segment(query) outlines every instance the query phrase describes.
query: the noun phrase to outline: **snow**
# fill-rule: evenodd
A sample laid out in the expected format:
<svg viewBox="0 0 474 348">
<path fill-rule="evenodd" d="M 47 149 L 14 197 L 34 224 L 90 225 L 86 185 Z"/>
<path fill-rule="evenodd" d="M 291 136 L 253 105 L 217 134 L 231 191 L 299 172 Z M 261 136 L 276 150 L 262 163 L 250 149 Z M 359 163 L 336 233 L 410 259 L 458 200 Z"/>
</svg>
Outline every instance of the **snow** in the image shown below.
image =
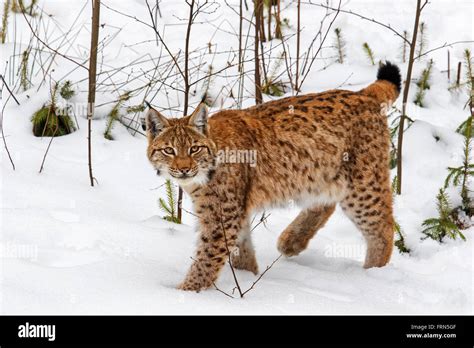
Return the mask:
<svg viewBox="0 0 474 348">
<path fill-rule="evenodd" d="M 157 204 L 158 197 L 163 195 L 163 180 L 156 176 L 145 155 L 146 139 L 138 134 L 133 136 L 119 123 L 113 129 L 114 141 L 104 140 L 105 116 L 113 104 L 99 107 L 92 123 L 93 165 L 98 184 L 92 189 L 89 184 L 87 162 L 87 125 L 84 117 L 78 117 L 80 129 L 69 135 L 53 139 L 42 173 L 39 169 L 50 138 L 35 138 L 31 133 L 30 116 L 49 99 L 48 82 L 37 91 L 43 74 L 34 77 L 34 86 L 26 92 L 14 91 L 22 106 L 15 105 L 4 88 L 1 94 L 5 105 L 3 125 L 7 143 L 16 167 L 14 172 L 3 148 L 0 156 L 1 234 L 0 313 L 5 314 L 408 314 L 473 313 L 473 227 L 463 232 L 468 241 L 447 240 L 442 245 L 430 239 L 422 241 L 421 224 L 424 219 L 436 216 L 435 197 L 447 174 L 446 167 L 461 164 L 462 138 L 454 129 L 467 118 L 468 111 L 463 108 L 468 93 L 448 93 L 449 84 L 446 78 L 446 52 L 444 48 L 430 55 L 434 60 L 432 87 L 426 94 L 426 108 L 408 105 L 410 117 L 417 120 L 405 133 L 403 195 L 395 199 L 395 215 L 403 230 L 411 255 L 401 254 L 395 248 L 390 264 L 380 269 L 362 269 L 365 247 L 363 237 L 339 209 L 311 242 L 308 249 L 297 257 L 280 259 L 244 299 L 232 299 L 212 289 L 197 294 L 175 290 L 192 261 L 197 237 L 195 218 L 185 211 L 183 226 L 162 220 Z M 356 90 L 373 81 L 378 67 L 369 65 L 361 47 L 366 40 L 379 58 L 397 62 L 403 74 L 407 66 L 400 61 L 400 39 L 387 30 L 349 15 L 340 14 L 334 25 L 342 28 L 347 42 L 347 61 L 343 64 L 331 64 L 332 49 L 323 50 L 324 59 L 317 62 L 303 87 L 304 93 L 339 87 Z M 106 67 L 128 66 L 135 59 L 160 55 L 153 32 L 131 19 L 103 7 L 101 23 L 106 23 L 100 37 L 110 39 L 103 58 Z M 424 19 L 428 25 L 429 48 L 448 42 L 472 39 L 472 3 L 468 1 L 434 1 L 427 6 Z M 238 47 L 236 38 L 227 33 L 237 27 L 236 14 L 222 3 L 217 11 L 202 16 L 211 24 L 195 24 L 191 48 L 206 47 L 210 39 L 222 50 Z M 290 204 L 287 208 L 272 209 L 266 225 L 259 225 L 252 234 L 261 271 L 278 257 L 276 242 L 279 234 L 298 213 L 298 208 Z M 412 30 L 413 3 L 405 0 L 396 6 L 378 1 L 354 1 L 343 1 L 344 7 L 388 23 L 398 30 Z M 86 2 L 40 1 L 46 12 L 54 15 L 49 21 L 59 22 L 63 32 L 73 23 Z M 85 60 L 89 40 L 90 6 L 86 6 L 77 21 L 78 36 L 68 49 L 68 54 Z M 323 12 L 309 5 L 303 5 L 302 47 L 306 47 Z M 145 2 L 129 0 L 104 4 L 148 21 Z M 172 24 L 186 17 L 186 7 L 165 0 L 161 6 L 164 23 Z M 183 48 L 185 25 L 166 26 L 166 38 L 173 53 Z M 0 71 L 9 71 L 5 63 L 19 49 L 12 44 L 14 22 L 12 18 L 8 43 L 0 46 Z M 16 43 L 26 49 L 30 33 L 21 15 L 16 15 Z M 71 63 L 59 58 L 54 66 L 53 78 L 60 79 L 76 67 Z M 217 283 L 220 289 L 230 291 L 235 286 L 227 265 Z M 250 272 L 236 271 L 242 287 L 247 288 L 256 280 Z M 170 116 L 179 116 L 180 102 L 176 93 L 170 92 Z M 212 59 L 216 69 L 225 66 L 228 56 L 205 56 L 208 64 Z M 98 93 L 98 104 L 117 99 L 117 94 L 104 90 Z M 451 47 L 452 64 L 460 61 L 465 44 Z M 293 26 L 286 32 L 295 32 L 296 12 L 293 6 L 283 12 Z M 52 23 L 47 32 L 58 45 L 63 34 Z M 86 96 L 86 83 L 82 82 L 73 103 L 84 103 Z M 233 106 L 232 101 L 220 95 L 213 111 Z M 152 102 L 161 108 L 169 108 L 165 93 L 160 92 Z M 221 76 L 213 82 L 212 93 L 229 83 L 230 78 Z M 67 77 L 76 82 L 87 77 L 86 72 L 77 68 Z M 415 65 L 414 79 L 427 64 L 425 60 Z M 459 203 L 457 189 L 449 189 L 453 203 Z M 199 83 L 192 105 L 200 99 Z M 153 62 L 142 64 L 144 70 L 153 68 Z M 249 79 L 246 94 L 250 96 L 253 90 Z M 416 89 L 414 83 L 409 96 L 412 102 Z M 186 198 L 185 209 L 192 211 L 190 203 Z M 253 105 L 250 97 L 243 105 Z M 250 61 L 246 68 L 254 69 Z M 230 1 L 237 8 L 238 1 Z"/>
</svg>

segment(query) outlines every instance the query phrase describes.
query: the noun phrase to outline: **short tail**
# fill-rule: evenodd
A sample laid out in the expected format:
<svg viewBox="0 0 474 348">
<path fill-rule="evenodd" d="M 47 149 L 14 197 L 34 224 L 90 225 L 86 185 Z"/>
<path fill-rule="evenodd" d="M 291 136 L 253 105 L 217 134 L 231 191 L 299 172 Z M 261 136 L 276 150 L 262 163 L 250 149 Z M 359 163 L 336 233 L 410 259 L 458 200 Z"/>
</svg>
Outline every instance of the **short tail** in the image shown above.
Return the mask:
<svg viewBox="0 0 474 348">
<path fill-rule="evenodd" d="M 390 104 L 394 102 L 400 94 L 401 88 L 401 77 L 399 68 L 395 65 L 387 61 L 386 63 L 380 66 L 377 75 L 377 81 L 376 81 L 364 89 L 359 92 L 361 93 L 370 96 L 374 98 L 381 104 Z"/>
</svg>

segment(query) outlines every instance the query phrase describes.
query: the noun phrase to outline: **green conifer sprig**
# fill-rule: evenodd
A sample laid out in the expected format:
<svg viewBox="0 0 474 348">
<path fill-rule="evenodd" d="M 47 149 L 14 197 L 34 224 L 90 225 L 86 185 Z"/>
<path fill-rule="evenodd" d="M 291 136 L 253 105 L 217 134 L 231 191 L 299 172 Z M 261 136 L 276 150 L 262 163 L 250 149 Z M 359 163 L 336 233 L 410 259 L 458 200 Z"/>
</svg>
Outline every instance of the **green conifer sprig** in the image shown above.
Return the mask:
<svg viewBox="0 0 474 348">
<path fill-rule="evenodd" d="M 457 167 L 448 167 L 448 175 L 445 180 L 444 187 L 447 188 L 451 184 L 454 186 L 459 187 L 461 192 L 462 208 L 467 214 L 471 215 L 472 205 L 469 186 L 470 179 L 474 177 L 474 163 L 470 163 L 472 147 L 472 117 L 469 117 L 464 128 L 464 135 L 463 162 L 461 166 Z"/>
<path fill-rule="evenodd" d="M 116 103 L 108 115 L 107 118 L 106 128 L 104 132 L 104 137 L 108 140 L 114 140 L 114 138 L 112 134 L 111 133 L 114 125 L 117 120 L 119 120 L 120 114 L 120 110 L 124 102 L 129 100 L 131 96 L 131 92 L 126 92 L 121 95 Z"/>
<path fill-rule="evenodd" d="M 4 4 L 4 8 L 2 18 L 2 26 L 0 32 L 0 37 L 1 43 L 5 43 L 6 42 L 6 38 L 8 25 L 8 20 L 10 12 L 11 0 L 6 0 Z"/>
<path fill-rule="evenodd" d="M 366 41 L 364 44 L 363 42 L 363 49 L 367 56 L 369 60 L 372 65 L 375 65 L 375 61 L 374 54 L 372 50 Z"/>
<path fill-rule="evenodd" d="M 462 233 L 459 228 L 453 220 L 452 215 L 453 211 L 447 194 L 442 187 L 436 197 L 437 203 L 437 209 L 439 216 L 435 218 L 426 219 L 422 224 L 423 229 L 422 233 L 426 236 L 422 239 L 431 238 L 441 243 L 445 237 L 453 239 L 457 239 L 459 236 L 462 240 L 466 240 L 465 236 Z"/>
<path fill-rule="evenodd" d="M 344 37 L 343 37 L 341 28 L 335 28 L 334 32 L 335 32 L 336 37 L 335 38 L 335 46 L 337 53 L 337 57 L 336 62 L 342 64 L 344 63 L 344 60 L 346 56 L 346 45 Z"/>
<path fill-rule="evenodd" d="M 29 56 L 30 50 L 26 50 L 22 53 L 22 57 L 20 67 L 20 84 L 24 91 L 28 90 L 30 87 L 30 82 L 28 78 L 28 68 Z"/>
<path fill-rule="evenodd" d="M 283 96 L 286 90 L 285 84 L 281 80 L 277 80 L 278 76 L 278 72 L 282 65 L 284 61 L 284 55 L 283 52 L 273 64 L 270 71 L 268 72 L 264 82 L 262 86 L 262 93 L 273 96 Z"/>
<path fill-rule="evenodd" d="M 75 94 L 76 93 L 72 86 L 72 82 L 70 80 L 66 80 L 62 85 L 60 89 L 60 94 L 63 99 L 68 100 L 72 98 Z"/>
<path fill-rule="evenodd" d="M 398 249 L 401 253 L 410 253 L 410 249 L 406 246 L 405 239 L 403 232 L 399 223 L 395 221 L 394 222 L 394 228 L 396 236 L 396 240 L 395 240 L 394 244 Z"/>
<path fill-rule="evenodd" d="M 166 180 L 165 184 L 166 196 L 166 200 L 160 197 L 158 201 L 160 209 L 166 214 L 163 218 L 168 221 L 173 222 L 179 224 L 181 223 L 177 216 L 177 206 L 176 191 L 173 185 L 170 180 Z"/>
<path fill-rule="evenodd" d="M 432 58 L 428 63 L 427 67 L 422 71 L 420 78 L 417 83 L 418 89 L 416 94 L 414 103 L 419 106 L 424 108 L 425 104 L 424 100 L 425 96 L 426 90 L 430 89 L 430 82 L 433 63 L 433 62 Z"/>
<path fill-rule="evenodd" d="M 399 250 L 402 253 L 410 253 L 410 249 L 406 246 L 404 234 L 402 230 L 401 226 L 398 222 L 394 220 L 394 231 L 396 238 L 394 244 Z M 391 186 L 392 190 L 392 193 L 396 192 L 397 182 L 398 179 L 397 176 L 394 176 Z"/>
<path fill-rule="evenodd" d="M 409 46 L 407 42 L 408 38 L 408 32 L 409 31 L 405 30 L 403 32 L 403 38 L 406 40 L 403 40 L 401 48 L 402 52 L 401 53 L 401 59 L 403 63 L 406 63 L 407 58 L 408 54 L 408 48 Z"/>
<path fill-rule="evenodd" d="M 38 137 L 55 137 L 69 134 L 75 131 L 76 129 L 69 112 L 68 108 L 63 109 L 58 107 L 56 102 L 57 98 L 58 84 L 55 84 L 51 93 L 51 101 L 43 106 L 33 114 L 31 119 L 33 126 L 33 134 Z"/>
<path fill-rule="evenodd" d="M 474 90 L 474 65 L 470 50 L 469 49 L 465 49 L 464 53 L 464 57 L 465 61 L 464 63 L 466 70 L 466 82 L 471 92 Z M 471 93 L 470 98 L 474 97 Z"/>
<path fill-rule="evenodd" d="M 422 22 L 421 22 L 419 26 L 418 43 L 416 54 L 418 56 L 420 56 L 425 53 L 426 49 L 428 45 L 427 33 L 427 27 L 426 23 Z"/>
<path fill-rule="evenodd" d="M 471 125 L 471 129 L 470 132 L 471 138 L 474 137 L 474 124 L 472 121 L 472 116 L 470 116 L 457 127 L 456 132 L 460 134 L 465 135 L 467 131 L 467 128 L 469 124 Z"/>
</svg>

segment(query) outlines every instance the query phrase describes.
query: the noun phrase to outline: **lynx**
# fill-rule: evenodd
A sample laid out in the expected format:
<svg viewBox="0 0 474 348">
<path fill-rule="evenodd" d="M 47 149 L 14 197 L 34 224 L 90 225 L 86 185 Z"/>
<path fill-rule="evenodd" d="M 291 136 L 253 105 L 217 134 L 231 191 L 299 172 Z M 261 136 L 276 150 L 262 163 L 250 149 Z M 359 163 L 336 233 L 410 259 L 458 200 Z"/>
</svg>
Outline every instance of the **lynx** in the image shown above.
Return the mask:
<svg viewBox="0 0 474 348">
<path fill-rule="evenodd" d="M 401 78 L 398 67 L 388 62 L 379 68 L 376 81 L 360 91 L 332 90 L 321 93 L 289 97 L 269 102 L 242 110 L 223 110 L 209 117 L 205 104 L 201 103 L 191 115 L 181 118 L 166 118 L 153 108 L 148 111 L 146 121 L 148 143 L 147 156 L 159 175 L 175 181 L 191 197 L 199 224 L 199 239 L 194 261 L 179 289 L 197 291 L 212 286 L 229 256 L 234 268 L 258 273 L 258 267 L 250 234 L 250 218 L 255 212 L 269 206 L 277 206 L 292 200 L 301 204 L 302 211 L 279 236 L 277 248 L 284 256 L 295 256 L 304 250 L 317 231 L 324 226 L 338 204 L 365 237 L 367 249 L 364 267 L 382 267 L 389 262 L 393 248 L 394 226 L 389 169 L 389 133 L 386 117 L 386 106 L 394 102 L 400 93 Z M 234 161 L 227 162 L 218 159 L 218 152 L 224 149 L 255 151 L 257 155 L 254 165 Z"/>
</svg>

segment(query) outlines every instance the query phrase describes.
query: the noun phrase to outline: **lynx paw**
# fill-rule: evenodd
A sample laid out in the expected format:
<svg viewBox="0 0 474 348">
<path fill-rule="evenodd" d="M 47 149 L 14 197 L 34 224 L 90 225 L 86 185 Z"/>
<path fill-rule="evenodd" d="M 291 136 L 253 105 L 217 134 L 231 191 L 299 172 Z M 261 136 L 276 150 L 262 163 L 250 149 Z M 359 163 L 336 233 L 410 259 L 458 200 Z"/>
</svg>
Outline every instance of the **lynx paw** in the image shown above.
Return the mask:
<svg viewBox="0 0 474 348">
<path fill-rule="evenodd" d="M 244 252 L 242 252 L 238 255 L 233 255 L 232 258 L 232 265 L 237 269 L 250 271 L 256 275 L 258 274 L 258 265 L 256 259 L 255 254 L 251 254 Z"/>
<path fill-rule="evenodd" d="M 280 252 L 284 255 L 289 257 L 298 255 L 301 252 L 306 249 L 308 243 L 308 239 L 302 238 L 301 234 L 290 233 L 286 231 L 281 234 L 279 238 L 277 247 Z"/>
<path fill-rule="evenodd" d="M 188 275 L 184 281 L 177 287 L 179 290 L 199 292 L 212 286 L 213 284 L 212 280 L 207 278 L 197 276 Z"/>
</svg>

